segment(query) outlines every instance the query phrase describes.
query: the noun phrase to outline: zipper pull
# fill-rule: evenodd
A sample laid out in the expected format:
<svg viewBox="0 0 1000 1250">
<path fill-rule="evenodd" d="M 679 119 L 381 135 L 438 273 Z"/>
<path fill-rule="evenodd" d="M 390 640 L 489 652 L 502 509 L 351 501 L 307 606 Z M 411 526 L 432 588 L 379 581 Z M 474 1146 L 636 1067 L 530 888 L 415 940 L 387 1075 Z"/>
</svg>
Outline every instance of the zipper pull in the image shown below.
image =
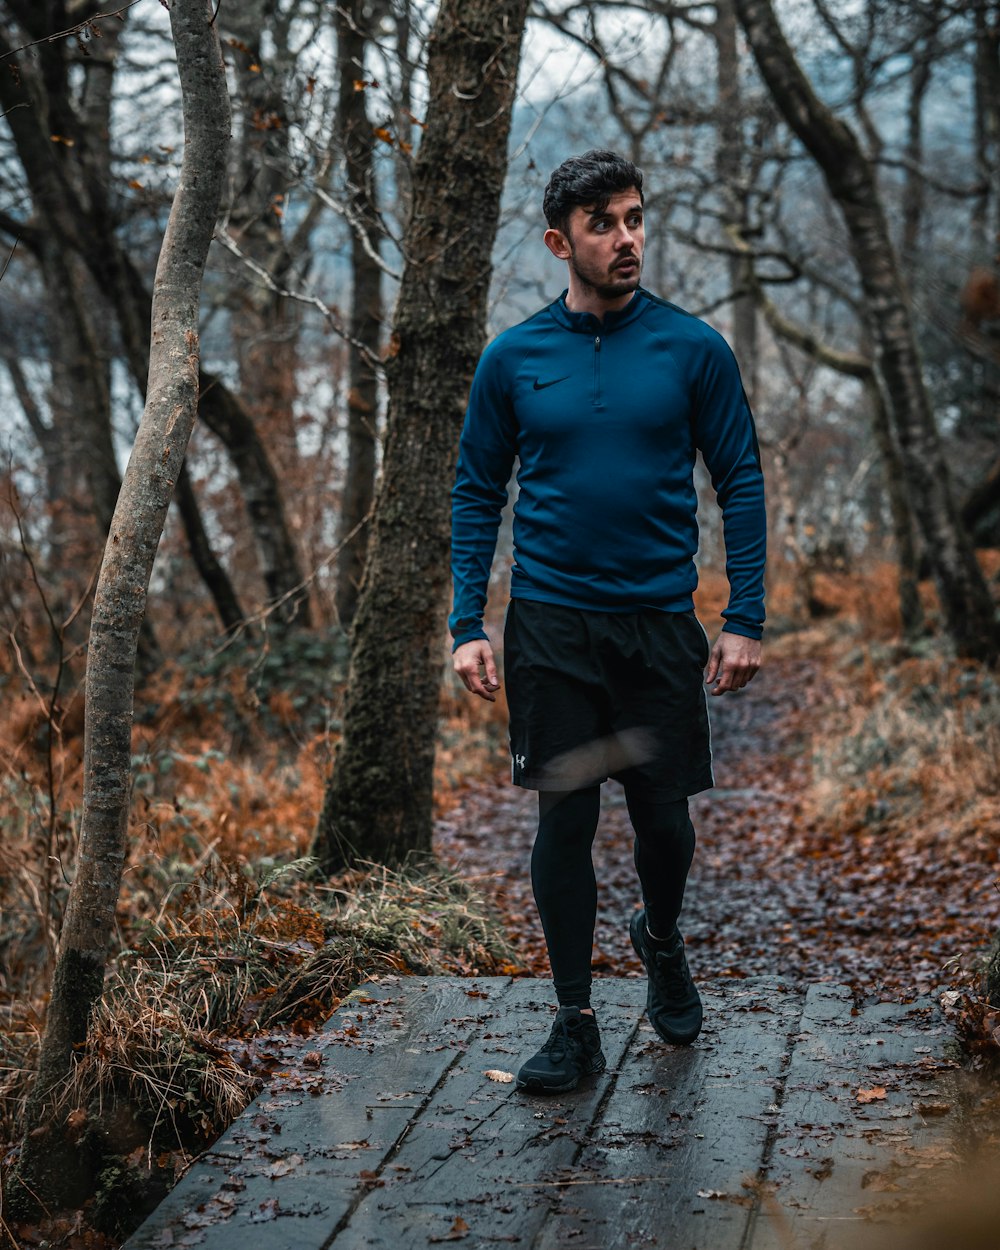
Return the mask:
<svg viewBox="0 0 1000 1250">
<path fill-rule="evenodd" d="M 601 348 L 601 340 L 600 336 L 596 336 L 594 341 L 595 345 L 595 351 L 599 352 Z"/>
</svg>

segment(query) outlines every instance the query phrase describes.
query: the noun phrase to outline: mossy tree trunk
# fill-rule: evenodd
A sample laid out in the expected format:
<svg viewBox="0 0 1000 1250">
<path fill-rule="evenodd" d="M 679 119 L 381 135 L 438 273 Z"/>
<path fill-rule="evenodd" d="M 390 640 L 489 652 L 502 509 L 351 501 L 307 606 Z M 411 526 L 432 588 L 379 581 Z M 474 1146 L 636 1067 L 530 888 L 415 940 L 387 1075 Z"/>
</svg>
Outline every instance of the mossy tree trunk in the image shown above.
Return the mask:
<svg viewBox="0 0 1000 1250">
<path fill-rule="evenodd" d="M 527 0 L 443 0 L 430 38 L 428 58 L 429 106 L 413 177 L 412 212 L 403 243 L 406 264 L 394 320 L 388 365 L 389 406 L 382 476 L 374 512 L 369 554 L 355 621 L 341 742 L 320 820 L 316 850 L 327 870 L 360 859 L 390 863 L 431 849 L 433 760 L 449 589 L 450 493 L 469 385 L 483 345 L 493 246 L 507 164 L 507 146 Z"/>
<path fill-rule="evenodd" d="M 18 1164 L 8 1183 L 8 1211 L 16 1216 L 38 1205 L 57 1207 L 80 1197 L 80 1157 L 63 1132 L 68 1108 L 61 1094 L 77 1049 L 86 1041 L 92 1008 L 101 993 L 124 864 L 129 795 L 136 650 L 154 558 L 197 411 L 199 350 L 198 325 L 201 281 L 221 197 L 230 127 L 229 103 L 220 47 L 209 0 L 173 0 L 170 15 L 183 98 L 185 145 L 179 182 L 165 233 L 154 282 L 149 373 L 145 408 L 114 513 L 94 602 L 87 667 L 83 810 L 77 871 L 69 895 L 35 1084 L 27 1107 L 26 1132 Z"/>
<path fill-rule="evenodd" d="M 862 289 L 864 310 L 897 441 L 908 496 L 934 575 L 946 629 L 959 655 L 994 662 L 1000 652 L 1000 639 L 991 596 L 976 559 L 972 543 L 960 522 L 925 383 L 903 283 L 872 167 L 852 129 L 819 100 L 796 60 L 778 22 L 770 0 L 735 0 L 736 8 L 764 80 L 780 113 L 817 163 L 847 227 Z"/>
</svg>

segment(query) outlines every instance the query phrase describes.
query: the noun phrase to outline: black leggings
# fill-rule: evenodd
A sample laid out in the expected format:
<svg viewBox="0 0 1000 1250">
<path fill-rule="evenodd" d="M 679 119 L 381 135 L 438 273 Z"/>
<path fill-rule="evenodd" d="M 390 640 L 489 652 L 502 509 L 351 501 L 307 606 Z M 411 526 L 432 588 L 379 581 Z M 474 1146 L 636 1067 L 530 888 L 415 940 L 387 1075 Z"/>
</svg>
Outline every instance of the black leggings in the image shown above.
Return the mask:
<svg viewBox="0 0 1000 1250">
<path fill-rule="evenodd" d="M 532 886 L 548 950 L 558 1002 L 562 1006 L 590 1006 L 591 958 L 596 917 L 597 891 L 591 851 L 600 813 L 600 785 L 568 792 L 539 792 L 539 827 L 531 858 Z M 625 796 L 635 836 L 633 852 L 650 931 L 658 937 L 667 937 L 677 922 L 695 846 L 695 833 L 689 817 L 687 799 L 664 803 L 626 785 Z"/>
</svg>

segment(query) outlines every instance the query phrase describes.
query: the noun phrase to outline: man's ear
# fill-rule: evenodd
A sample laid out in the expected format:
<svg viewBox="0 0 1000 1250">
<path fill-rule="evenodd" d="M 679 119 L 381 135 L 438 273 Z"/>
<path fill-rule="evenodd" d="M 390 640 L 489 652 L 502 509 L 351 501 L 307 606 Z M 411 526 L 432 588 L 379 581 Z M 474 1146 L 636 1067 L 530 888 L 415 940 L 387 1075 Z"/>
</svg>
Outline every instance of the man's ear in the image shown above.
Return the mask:
<svg viewBox="0 0 1000 1250">
<path fill-rule="evenodd" d="M 569 260 L 572 250 L 568 238 L 562 231 L 551 228 L 546 230 L 543 236 L 543 241 L 552 254 L 561 260 Z"/>
</svg>

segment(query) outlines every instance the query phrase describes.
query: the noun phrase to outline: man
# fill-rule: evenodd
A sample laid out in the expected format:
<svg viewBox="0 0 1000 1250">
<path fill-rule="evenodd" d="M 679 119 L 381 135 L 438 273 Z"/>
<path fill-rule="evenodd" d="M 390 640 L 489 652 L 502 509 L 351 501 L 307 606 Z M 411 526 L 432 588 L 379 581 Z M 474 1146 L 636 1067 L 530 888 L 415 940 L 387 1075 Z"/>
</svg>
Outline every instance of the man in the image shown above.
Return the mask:
<svg viewBox="0 0 1000 1250">
<path fill-rule="evenodd" d="M 648 975 L 647 1009 L 652 1027 L 667 1043 L 690 1044 L 702 1028 L 702 1003 L 691 977 L 677 924 L 695 840 L 686 800 L 713 785 L 705 681 L 716 695 L 740 691 L 760 668 L 763 619 L 764 494 L 755 429 L 735 361 L 723 338 L 706 324 L 640 288 L 644 240 L 642 173 L 614 152 L 594 150 L 566 161 L 554 172 L 544 194 L 545 246 L 568 266 L 568 289 L 557 301 L 498 337 L 484 352 L 472 385 L 453 498 L 454 666 L 469 691 L 492 702 L 500 682 L 482 617 L 500 515 L 515 457 L 519 460 L 511 596 L 503 638 L 514 784 L 539 791 L 539 825 L 531 862 L 532 886 L 546 940 L 559 1007 L 550 1038 L 517 1074 L 520 1089 L 565 1091 L 606 1066 L 589 992 L 597 890 L 590 852 L 599 816 L 600 784 L 610 776 L 622 782 L 635 837 L 634 856 L 644 906 L 631 920 L 630 937 Z M 698 448 L 709 470 L 723 516 L 730 598 L 722 631 L 712 649 L 692 610 L 698 536 L 693 469 Z"/>
</svg>

